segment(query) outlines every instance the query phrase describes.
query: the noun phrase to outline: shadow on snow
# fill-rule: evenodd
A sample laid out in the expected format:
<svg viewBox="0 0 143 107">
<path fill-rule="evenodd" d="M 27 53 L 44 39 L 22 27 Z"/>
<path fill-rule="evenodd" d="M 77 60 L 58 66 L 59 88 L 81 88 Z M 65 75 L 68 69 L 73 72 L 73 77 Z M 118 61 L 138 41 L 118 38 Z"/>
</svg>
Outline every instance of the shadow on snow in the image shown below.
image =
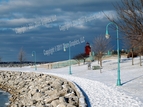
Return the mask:
<svg viewBox="0 0 143 107">
<path fill-rule="evenodd" d="M 76 85 L 81 91 L 85 98 L 85 101 L 87 105 L 87 107 L 91 107 L 91 105 L 89 99 L 87 95 L 84 91 L 84 90 L 81 89 L 83 88 L 79 87 L 79 85 L 74 82 Z"/>
<path fill-rule="evenodd" d="M 123 85 L 135 80 L 141 77 L 143 77 L 143 75 L 136 77 L 123 83 L 121 84 Z"/>
</svg>

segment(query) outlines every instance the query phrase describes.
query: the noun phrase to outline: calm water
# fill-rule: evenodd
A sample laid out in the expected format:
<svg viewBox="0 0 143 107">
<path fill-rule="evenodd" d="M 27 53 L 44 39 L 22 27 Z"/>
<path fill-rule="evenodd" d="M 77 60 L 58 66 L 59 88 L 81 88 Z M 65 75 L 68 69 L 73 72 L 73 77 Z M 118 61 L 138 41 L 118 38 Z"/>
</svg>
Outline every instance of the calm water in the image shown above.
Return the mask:
<svg viewBox="0 0 143 107">
<path fill-rule="evenodd" d="M 7 107 L 6 104 L 7 104 L 9 100 L 9 96 L 10 94 L 4 91 L 0 90 L 0 107 Z"/>
</svg>

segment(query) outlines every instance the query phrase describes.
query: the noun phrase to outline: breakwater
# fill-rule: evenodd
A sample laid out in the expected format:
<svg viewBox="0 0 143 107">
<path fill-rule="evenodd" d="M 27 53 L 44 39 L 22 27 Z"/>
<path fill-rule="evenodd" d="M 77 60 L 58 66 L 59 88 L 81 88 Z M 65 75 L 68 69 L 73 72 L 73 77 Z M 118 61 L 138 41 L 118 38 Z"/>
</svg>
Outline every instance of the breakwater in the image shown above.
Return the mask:
<svg viewBox="0 0 143 107">
<path fill-rule="evenodd" d="M 84 97 L 82 94 L 73 83 L 61 78 L 54 76 L 45 74 L 29 72 L 30 73 L 24 72 L 20 72 L 4 71 L 0 71 L 0 88 L 10 93 L 11 95 L 10 99 L 9 100 L 9 107 L 58 107 L 86 107 L 86 105 L 84 101 Z"/>
<path fill-rule="evenodd" d="M 0 67 L 18 67 L 31 66 L 35 65 L 35 62 L 21 62 L 23 63 L 17 62 L 0 62 Z M 40 64 L 46 64 L 50 62 L 36 62 L 36 64 L 42 65 Z"/>
</svg>

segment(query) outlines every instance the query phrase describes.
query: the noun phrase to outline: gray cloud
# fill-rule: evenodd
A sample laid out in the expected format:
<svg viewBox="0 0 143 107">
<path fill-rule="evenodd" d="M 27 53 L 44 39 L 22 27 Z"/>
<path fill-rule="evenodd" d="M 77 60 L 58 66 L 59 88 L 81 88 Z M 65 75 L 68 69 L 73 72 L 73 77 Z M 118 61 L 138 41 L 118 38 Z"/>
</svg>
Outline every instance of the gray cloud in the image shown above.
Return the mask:
<svg viewBox="0 0 143 107">
<path fill-rule="evenodd" d="M 103 12 L 111 17 L 117 17 L 112 4 L 119 0 L 78 0 L 80 1 L 74 0 L 19 0 L 9 0 L 4 2 L 0 2 L 0 34 L 1 38 L 0 51 L 1 49 L 0 55 L 4 61 L 18 61 L 17 56 L 19 51 L 21 47 L 26 51 L 27 55 L 27 60 L 32 60 L 31 53 L 33 50 L 37 52 L 37 59 L 40 61 L 52 61 L 59 60 L 68 59 L 68 52 L 59 51 L 48 57 L 43 55 L 43 50 L 48 49 L 55 46 L 59 44 L 66 43 L 72 40 L 78 39 L 81 37 L 85 37 L 85 41 L 92 43 L 94 37 L 99 35 L 104 34 L 106 23 L 107 25 L 108 21 L 104 15 Z M 76 54 L 84 52 L 84 44 L 73 47 L 71 56 L 77 55 Z M 60 30 L 60 26 L 66 25 L 67 24 L 71 24 L 73 25 L 64 31 Z M 89 19 L 82 23 L 80 22 L 82 18 Z M 56 20 L 50 20 L 52 16 L 56 16 Z M 97 16 L 92 19 L 91 16 Z M 81 24 L 75 24 L 79 22 Z"/>
</svg>

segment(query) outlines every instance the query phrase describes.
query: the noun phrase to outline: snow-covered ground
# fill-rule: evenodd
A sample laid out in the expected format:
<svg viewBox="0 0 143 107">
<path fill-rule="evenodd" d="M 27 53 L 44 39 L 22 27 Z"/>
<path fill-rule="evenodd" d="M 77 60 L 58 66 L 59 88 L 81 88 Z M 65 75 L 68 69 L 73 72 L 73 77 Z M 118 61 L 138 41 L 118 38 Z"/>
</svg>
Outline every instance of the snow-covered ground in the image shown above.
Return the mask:
<svg viewBox="0 0 143 107">
<path fill-rule="evenodd" d="M 117 59 L 116 57 L 112 57 L 103 60 L 103 64 L 102 73 L 100 73 L 100 70 L 88 70 L 86 65 L 81 64 L 80 66 L 76 65 L 72 65 L 72 75 L 69 75 L 69 67 L 60 68 L 56 69 L 51 69 L 39 68 L 35 71 L 35 69 L 30 67 L 16 68 L 0 68 L 0 70 L 19 71 L 30 72 L 38 72 L 43 73 L 50 74 L 62 77 L 68 80 L 72 81 L 77 84 L 77 85 L 82 91 L 86 98 L 87 103 L 89 107 L 143 107 L 143 66 L 139 66 L 139 58 L 135 58 L 134 61 L 134 65 L 132 65 L 132 60 L 130 59 L 125 58 L 121 58 L 120 69 L 122 86 L 116 86 L 117 80 Z M 96 61 L 92 63 L 92 66 L 97 65 L 98 65 L 97 61 Z"/>
</svg>

